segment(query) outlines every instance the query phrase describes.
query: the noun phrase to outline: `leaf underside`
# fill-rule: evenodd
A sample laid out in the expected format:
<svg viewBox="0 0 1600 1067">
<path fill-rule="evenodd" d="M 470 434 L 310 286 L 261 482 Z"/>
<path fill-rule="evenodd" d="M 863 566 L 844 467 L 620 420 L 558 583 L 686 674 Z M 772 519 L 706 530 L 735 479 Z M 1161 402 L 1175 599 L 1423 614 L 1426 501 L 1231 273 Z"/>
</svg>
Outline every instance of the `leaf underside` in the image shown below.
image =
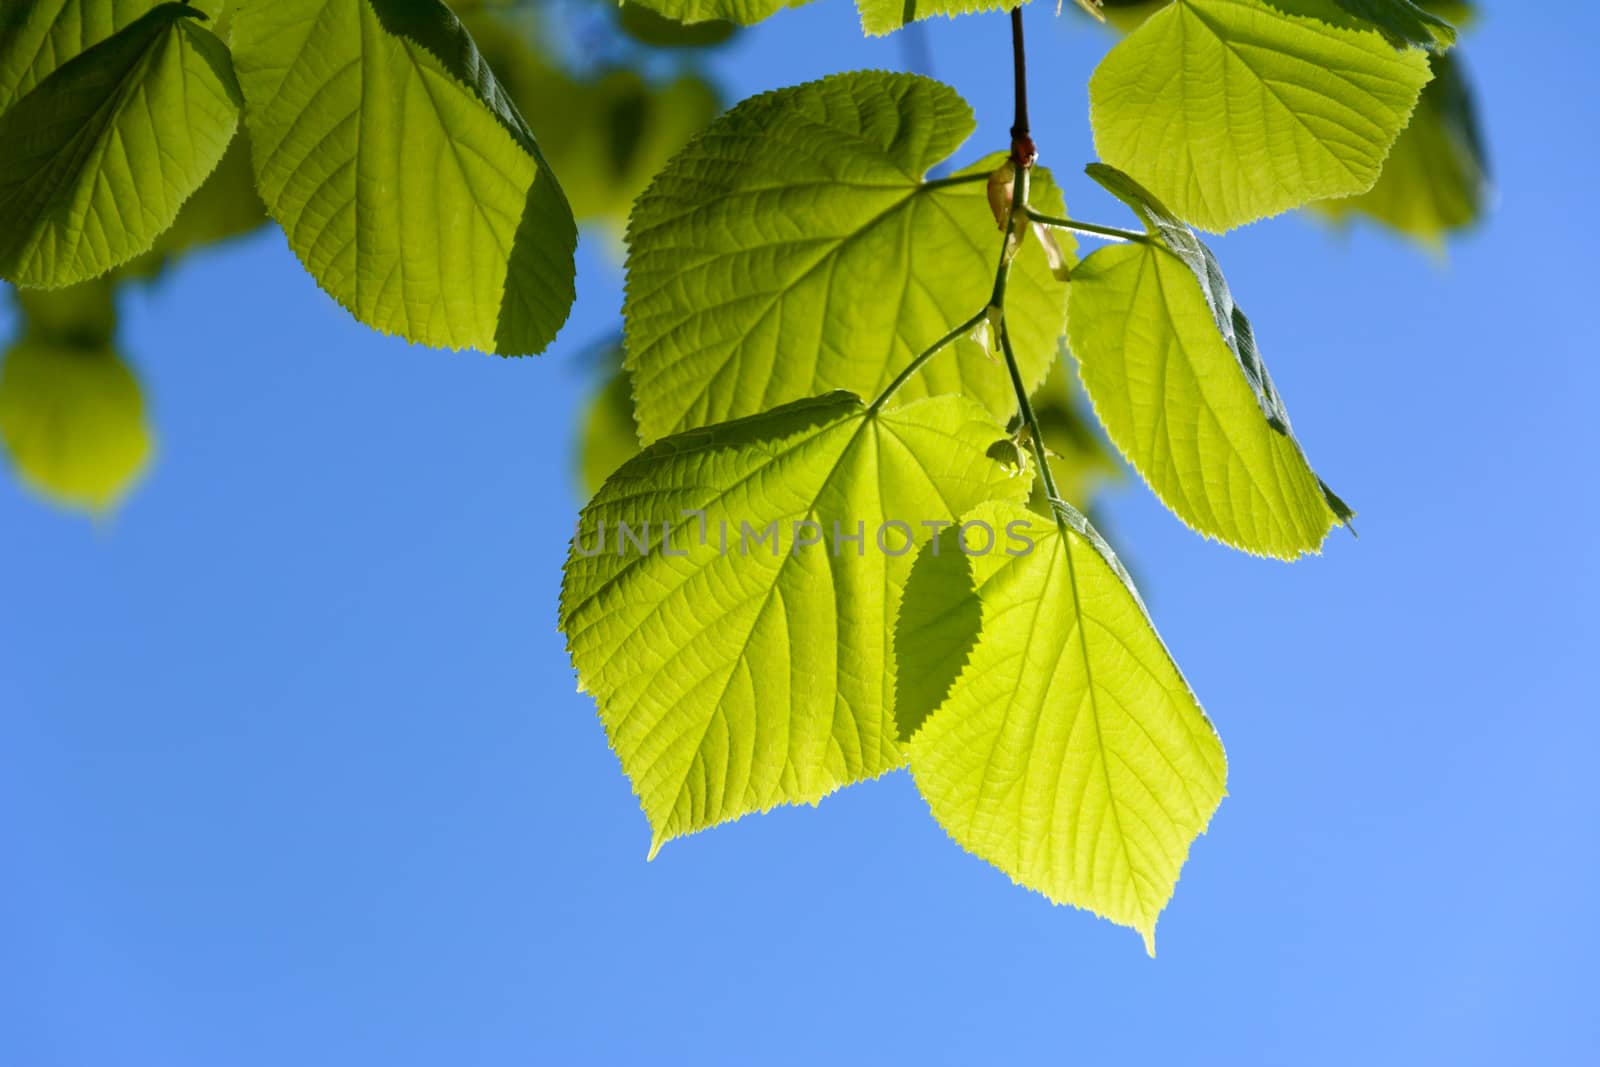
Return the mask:
<svg viewBox="0 0 1600 1067">
<path fill-rule="evenodd" d="M 148 250 L 220 161 L 238 123 L 239 93 L 224 44 L 196 21 L 195 12 L 182 4 L 162 4 L 53 70 L 0 116 L 0 143 L 8 147 L 0 162 L 0 275 L 21 286 L 58 288 L 96 277 Z"/>
<path fill-rule="evenodd" d="M 1349 521 L 1353 513 L 1316 477 L 1290 427 L 1288 415 L 1260 357 L 1249 321 L 1234 303 L 1216 260 L 1183 224 L 1128 177 L 1100 164 L 1089 172 L 1140 213 L 1153 240 L 1101 248 L 1076 267 L 1069 293 L 1069 342 L 1087 392 L 1109 436 L 1170 509 L 1196 531 L 1247 551 L 1288 560 L 1317 551 L 1332 526 Z"/>
<path fill-rule="evenodd" d="M 1179 0 L 1151 17 L 1110 52 L 1090 80 L 1091 121 L 1100 159 L 1134 176 L 1190 224 L 1218 233 L 1320 199 L 1358 194 L 1371 188 L 1430 75 L 1425 53 L 1414 49 L 1396 51 L 1379 33 L 1283 13 L 1257 0 Z"/>
<path fill-rule="evenodd" d="M 460 23 L 438 0 L 279 0 L 245 6 L 236 16 L 234 47 L 260 192 L 296 254 L 322 287 L 365 325 L 430 345 L 518 355 L 542 351 L 563 323 L 573 300 L 575 223 L 560 188 L 524 122 Z"/>
<path fill-rule="evenodd" d="M 927 521 L 949 521 L 983 499 L 1021 496 L 1026 487 L 984 456 L 1001 432 L 975 403 L 957 396 L 931 398 L 875 414 L 847 393 L 795 401 L 771 412 L 662 439 L 622 466 L 584 509 L 563 582 L 561 622 L 583 688 L 594 693 L 602 721 L 653 829 L 652 851 L 666 840 L 780 804 L 813 802 L 844 785 L 876 776 L 903 763 L 893 721 L 894 666 L 888 647 L 901 591 Z M 618 523 L 651 530 L 648 555 L 617 535 Z M 812 521 L 823 543 L 798 548 L 794 523 Z M 672 554 L 662 551 L 661 523 L 672 526 Z M 879 528 L 892 519 L 907 529 L 888 528 L 880 547 Z"/>
<path fill-rule="evenodd" d="M 1015 555 L 994 551 L 968 556 L 956 528 L 943 532 L 937 557 L 925 546 L 905 594 L 895 642 L 903 679 L 901 721 L 919 724 L 907 747 L 912 775 L 934 816 L 959 844 L 1055 902 L 1072 904 L 1138 930 L 1153 955 L 1156 919 L 1169 900 L 1193 839 L 1205 829 L 1225 793 L 1226 761 L 1220 741 L 1148 618 L 1141 601 L 1110 549 L 1077 513 L 1064 508 L 1059 525 L 1014 504 L 991 503 L 965 517 L 997 533 L 1022 522 L 1033 547 Z M 987 534 L 967 542 L 980 549 Z"/>
<path fill-rule="evenodd" d="M 1002 161 L 997 155 L 935 183 L 923 180 L 928 169 L 948 156 L 975 128 L 970 110 L 952 89 L 921 77 L 862 71 L 753 97 L 723 116 L 673 160 L 639 201 L 630 222 L 626 315 L 628 366 L 634 377 L 641 433 L 646 442 L 680 429 L 738 417 L 834 388 L 874 397 L 927 346 L 988 304 L 1001 239 L 986 198 L 985 177 Z M 1008 314 L 1027 386 L 1036 387 L 1048 371 L 1062 330 L 1064 295 L 1036 241 L 1018 254 L 1008 295 Z M 976 341 L 963 337 L 905 385 L 897 400 L 955 391 L 974 397 L 1003 422 L 1017 407 L 1005 369 Z M 1035 172 L 1033 199 L 1043 211 L 1060 211 L 1060 197 L 1045 173 Z"/>
</svg>

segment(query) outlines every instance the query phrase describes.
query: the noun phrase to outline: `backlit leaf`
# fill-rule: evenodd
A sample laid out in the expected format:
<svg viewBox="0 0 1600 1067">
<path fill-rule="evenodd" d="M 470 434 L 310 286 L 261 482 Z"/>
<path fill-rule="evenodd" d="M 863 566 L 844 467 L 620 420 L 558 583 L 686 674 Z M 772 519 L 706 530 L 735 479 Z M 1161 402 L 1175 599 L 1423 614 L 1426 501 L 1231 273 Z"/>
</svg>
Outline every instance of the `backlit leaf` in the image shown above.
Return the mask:
<svg viewBox="0 0 1600 1067">
<path fill-rule="evenodd" d="M 0 0 L 0 114 L 45 78 L 60 65 L 127 26 L 159 4 L 160 0 Z M 208 0 L 191 6 L 214 18 L 221 6 L 220 0 Z"/>
<path fill-rule="evenodd" d="M 1425 54 L 1415 49 L 1397 51 L 1378 33 L 1284 13 L 1259 0 L 1179 0 L 1151 17 L 1112 50 L 1090 78 L 1091 119 L 1099 155 L 1106 162 L 1137 177 L 1182 218 L 1203 229 L 1222 231 L 1317 200 L 1362 193 L 1372 186 L 1395 139 L 1406 124 L 1430 72 Z"/>
<path fill-rule="evenodd" d="M 976 404 L 962 397 L 937 397 L 874 413 L 849 394 L 836 393 L 660 440 L 615 472 L 583 511 L 563 583 L 561 621 L 582 687 L 595 695 L 605 729 L 652 825 L 654 844 L 779 804 L 812 802 L 845 785 L 901 765 L 892 709 L 895 675 L 888 642 L 916 543 L 928 537 L 927 522 L 947 522 L 985 498 L 1021 496 L 1024 486 L 983 455 L 1001 432 Z M 647 538 L 648 552 L 618 533 L 619 522 Z M 672 552 L 663 551 L 663 524 L 670 524 Z"/>
<path fill-rule="evenodd" d="M 943 531 L 937 557 L 924 547 L 905 593 L 894 646 L 901 676 L 921 682 L 901 689 L 900 722 L 916 730 L 907 746 L 912 776 L 936 818 L 959 844 L 1053 901 L 1087 909 L 1140 932 L 1153 955 L 1155 922 L 1171 895 L 1193 839 L 1204 831 L 1225 793 L 1226 761 L 1222 745 L 1149 619 L 1141 600 L 1108 546 L 1076 511 L 1064 510 L 1059 524 L 1013 504 L 991 503 L 965 516 L 963 528 Z"/>
<path fill-rule="evenodd" d="M 554 336 L 572 305 L 576 228 L 567 202 L 524 121 L 460 23 L 438 0 L 275 0 L 246 5 L 235 16 L 233 42 L 260 193 L 304 265 L 326 290 L 363 322 L 381 331 L 435 346 L 476 348 L 506 355 L 540 352 Z"/>
<path fill-rule="evenodd" d="M 1469 227 L 1479 220 L 1491 193 L 1488 164 L 1471 91 L 1453 54 L 1432 57 L 1436 77 L 1424 90 L 1412 122 L 1395 145 L 1376 185 L 1369 192 L 1353 198 L 1328 201 L 1319 206 L 1336 219 L 1362 213 L 1436 248 L 1448 233 Z"/>
<path fill-rule="evenodd" d="M 1089 173 L 1141 215 L 1152 240 L 1102 248 L 1083 260 L 1074 271 L 1069 298 L 1069 341 L 1087 393 L 1110 437 L 1168 507 L 1196 531 L 1250 552 L 1286 559 L 1317 551 L 1330 528 L 1349 520 L 1353 513 L 1316 477 L 1290 427 L 1287 413 L 1257 350 L 1249 322 L 1233 300 L 1215 258 L 1188 229 L 1146 191 L 1114 169 L 1096 164 Z"/>
<path fill-rule="evenodd" d="M 643 439 L 762 410 L 833 388 L 873 397 L 922 350 L 987 306 L 1002 242 L 986 198 L 987 177 L 1003 159 L 993 155 L 944 179 L 925 181 L 927 170 L 950 154 L 974 129 L 971 111 L 952 89 L 920 76 L 866 72 L 841 75 L 748 99 L 715 122 L 672 161 L 640 199 L 629 226 L 627 344 Z M 1028 241 L 1016 260 L 1006 301 L 1027 385 L 1036 386 L 1050 366 L 1062 328 L 1063 293 L 1038 242 Z M 899 400 L 948 391 L 971 395 L 1003 421 L 1017 409 L 1007 373 L 978 342 L 962 338 L 908 383 Z M 1034 171 L 1033 204 L 1043 211 L 1060 212 L 1060 196 L 1043 170 Z"/>
<path fill-rule="evenodd" d="M 23 287 L 59 287 L 96 277 L 148 249 L 220 160 L 237 125 L 239 94 L 225 45 L 197 22 L 195 10 L 176 3 L 160 5 L 106 39 L 58 67 L 0 116 L 0 143 L 8 148 L 0 158 L 0 275 Z"/>
</svg>

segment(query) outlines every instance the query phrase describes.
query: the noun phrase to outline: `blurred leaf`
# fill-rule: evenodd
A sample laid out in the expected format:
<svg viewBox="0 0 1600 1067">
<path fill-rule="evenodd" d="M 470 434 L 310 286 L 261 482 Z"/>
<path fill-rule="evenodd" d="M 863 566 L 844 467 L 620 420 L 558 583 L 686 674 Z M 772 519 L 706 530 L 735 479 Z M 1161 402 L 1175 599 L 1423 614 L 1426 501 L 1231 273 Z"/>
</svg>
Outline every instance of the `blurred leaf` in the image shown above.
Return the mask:
<svg viewBox="0 0 1600 1067">
<path fill-rule="evenodd" d="M 234 18 L 233 44 L 260 193 L 303 264 L 324 288 L 364 324 L 426 344 L 517 355 L 543 351 L 566 319 L 573 301 L 576 228 L 565 198 L 525 122 L 459 22 L 438 0 L 275 0 L 242 7 Z"/>
<path fill-rule="evenodd" d="M 637 196 L 675 153 L 722 110 L 719 96 L 709 84 L 695 75 L 684 75 L 663 86 L 652 85 L 634 71 L 617 68 L 580 81 L 539 52 L 527 35 L 492 9 L 479 9 L 465 19 L 484 54 L 520 110 L 528 116 L 552 169 L 559 174 L 574 215 L 581 222 L 606 223 L 620 231 Z"/>
<path fill-rule="evenodd" d="M 70 507 L 98 513 L 112 508 L 127 492 L 149 463 L 152 447 L 139 384 L 112 344 L 115 323 L 110 284 L 102 280 L 61 290 L 18 293 L 24 324 L 21 338 L 8 349 L 0 363 L 0 436 L 22 481 L 49 498 Z"/>
<path fill-rule="evenodd" d="M 1424 90 L 1410 125 L 1396 143 L 1375 186 L 1366 194 L 1316 205 L 1325 215 L 1342 220 L 1358 214 L 1370 217 L 1432 247 L 1439 247 L 1446 235 L 1477 223 L 1487 204 L 1491 188 L 1486 157 L 1472 93 L 1454 55 L 1432 56 L 1435 79 Z"/>
<path fill-rule="evenodd" d="M 593 496 L 610 475 L 640 451 L 630 378 L 626 371 L 618 369 L 591 398 L 581 427 L 578 454 L 580 485 L 586 499 Z"/>
<path fill-rule="evenodd" d="M 641 4 L 626 0 L 616 7 L 619 27 L 628 35 L 641 43 L 657 48 L 698 48 L 715 46 L 726 42 L 739 29 L 734 23 L 726 20 L 713 20 L 687 24 L 667 17 Z"/>
<path fill-rule="evenodd" d="M 1104 484 L 1122 479 L 1123 468 L 1087 408 L 1087 400 L 1075 375 L 1067 367 L 1068 353 L 1063 339 L 1060 357 L 1054 362 L 1048 376 L 1031 400 L 1044 440 L 1052 453 L 1051 466 L 1058 491 L 1065 500 L 1084 511 L 1089 511 L 1094 497 Z M 1041 483 L 1037 479 L 1028 505 L 1043 514 L 1051 514 Z"/>
<path fill-rule="evenodd" d="M 240 98 L 225 45 L 196 21 L 197 12 L 181 4 L 162 4 L 55 70 L 0 117 L 0 143 L 9 149 L 0 159 L 0 275 L 22 286 L 61 287 L 98 276 L 148 249 L 220 160 L 236 128 Z"/>
</svg>

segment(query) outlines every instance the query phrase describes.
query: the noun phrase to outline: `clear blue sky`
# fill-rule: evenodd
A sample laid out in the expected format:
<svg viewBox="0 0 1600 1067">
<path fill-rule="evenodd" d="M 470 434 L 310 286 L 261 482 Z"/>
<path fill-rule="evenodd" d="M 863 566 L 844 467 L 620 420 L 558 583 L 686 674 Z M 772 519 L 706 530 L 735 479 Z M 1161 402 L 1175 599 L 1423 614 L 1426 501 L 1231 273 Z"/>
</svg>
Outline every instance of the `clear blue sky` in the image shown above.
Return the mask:
<svg viewBox="0 0 1600 1067">
<path fill-rule="evenodd" d="M 551 353 L 521 362 L 432 352 L 369 334 L 321 296 L 273 233 L 186 263 L 162 285 L 125 301 L 126 346 L 143 375 L 161 435 L 159 465 L 117 518 L 101 528 L 45 507 L 0 480 L 0 1056 L 12 1067 L 910 1063 L 1480 1064 L 1600 1062 L 1594 956 L 1600 948 L 1600 718 L 1595 683 L 1596 264 L 1587 230 L 1600 155 L 1595 5 L 1499 2 L 1463 50 L 1485 105 L 1501 198 L 1491 225 L 1455 246 L 1447 266 L 1369 230 L 1342 237 L 1300 218 L 1260 225 L 1216 243 L 1318 471 L 1360 509 L 1360 541 L 1335 536 L 1325 556 L 1293 567 L 1251 559 L 1195 539 L 1134 482 L 1110 501 L 1111 531 L 1137 568 L 1155 616 L 1229 746 L 1231 794 L 1186 868 L 1152 962 L 1133 933 L 1042 901 L 949 843 L 902 775 L 672 844 L 647 865 L 648 830 L 554 630 L 559 569 L 578 501 L 568 472 L 575 406 L 592 384 L 580 350 L 614 323 L 621 274 L 600 241 L 581 254 L 580 305 Z M 1078 215 L 1125 221 L 1078 171 L 1090 152 L 1083 81 L 1107 39 L 1036 4 L 1029 10 L 1038 139 Z M 847 68 L 903 65 L 899 41 L 861 41 L 847 0 L 825 0 L 749 34 L 715 63 L 734 97 Z M 933 27 L 933 68 L 971 99 L 983 123 L 968 155 L 1003 147 L 1008 115 L 1005 19 L 991 15 Z"/>
</svg>

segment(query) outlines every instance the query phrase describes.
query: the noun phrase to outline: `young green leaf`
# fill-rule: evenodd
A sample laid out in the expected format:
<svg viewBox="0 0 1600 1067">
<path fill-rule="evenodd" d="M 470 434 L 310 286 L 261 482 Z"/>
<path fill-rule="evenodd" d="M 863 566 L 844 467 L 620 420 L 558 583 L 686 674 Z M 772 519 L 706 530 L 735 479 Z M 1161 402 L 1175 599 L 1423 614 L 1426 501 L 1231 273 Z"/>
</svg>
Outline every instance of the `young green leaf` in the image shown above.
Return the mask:
<svg viewBox="0 0 1600 1067">
<path fill-rule="evenodd" d="M 638 5 L 674 21 L 686 24 L 695 24 L 718 20 L 726 21 L 739 25 L 753 25 L 786 8 L 803 6 L 812 0 L 634 0 Z"/>
<path fill-rule="evenodd" d="M 923 680 L 900 690 L 899 722 L 916 730 L 906 745 L 913 779 L 939 822 L 959 844 L 1055 902 L 1072 904 L 1139 931 L 1153 956 L 1155 922 L 1171 895 L 1192 840 L 1205 829 L 1225 793 L 1226 759 L 1221 742 L 1150 621 L 1140 598 L 1109 547 L 1075 510 L 1062 506 L 1054 523 L 1015 504 L 980 505 L 958 527 L 942 531 L 937 557 L 925 546 L 906 589 L 894 644 L 900 677 Z"/>
<path fill-rule="evenodd" d="M 951 18 L 988 11 L 1012 9 L 1028 0 L 856 0 L 863 30 L 868 35 L 884 35 L 916 21 L 936 16 Z"/>
<path fill-rule="evenodd" d="M 160 4 L 160 0 L 0 0 L 0 114 L 62 64 L 122 29 Z M 188 5 L 214 18 L 223 6 L 222 0 L 204 0 Z"/>
<path fill-rule="evenodd" d="M 99 514 L 113 507 L 136 481 L 149 462 L 152 446 L 138 382 L 113 345 L 115 316 L 109 283 L 98 280 L 54 291 L 24 290 L 17 293 L 24 326 L 22 337 L 0 358 L 0 438 L 22 480 L 45 496 L 66 506 Z"/>
<path fill-rule="evenodd" d="M 1328 201 L 1318 206 L 1334 219 L 1363 213 L 1428 245 L 1438 247 L 1447 233 L 1469 227 L 1480 218 L 1491 192 L 1487 158 L 1470 89 L 1453 55 L 1432 56 L 1435 77 L 1423 92 L 1411 124 L 1399 137 L 1378 181 L 1369 192 L 1353 198 Z"/>
<path fill-rule="evenodd" d="M 1069 341 L 1087 391 L 1110 437 L 1173 513 L 1200 533 L 1251 552 L 1289 560 L 1317 551 L 1332 526 L 1347 522 L 1354 514 L 1316 477 L 1291 429 L 1286 412 L 1258 352 L 1248 320 L 1234 302 L 1215 258 L 1171 212 L 1125 175 L 1101 164 L 1088 172 L 1142 216 L 1150 241 L 1101 248 L 1077 266 L 1069 290 Z"/>
<path fill-rule="evenodd" d="M 183 4 L 160 5 L 58 68 L 0 116 L 0 143 L 8 147 L 0 162 L 0 276 L 25 287 L 61 287 L 96 277 L 148 249 L 220 160 L 238 124 L 239 93 L 225 46 L 197 22 L 198 13 Z"/>
<path fill-rule="evenodd" d="M 1001 241 L 986 196 L 987 177 L 1002 160 L 994 155 L 945 179 L 924 181 L 926 171 L 953 151 L 975 128 L 970 108 L 947 86 L 913 75 L 866 72 L 841 75 L 748 99 L 711 125 L 668 165 L 638 202 L 630 223 L 626 315 L 628 349 L 643 439 L 751 413 L 832 388 L 872 397 L 939 337 L 983 308 L 990 298 Z M 1038 242 L 1029 241 L 1014 263 L 1007 302 L 1013 334 L 1030 388 L 1047 373 L 1062 326 L 1064 295 Z M 978 342 L 963 338 L 909 381 L 898 399 L 951 392 L 973 396 L 1002 421 L 1017 409 L 1007 374 Z M 1059 211 L 1061 198 L 1044 171 L 1035 170 L 1033 200 L 1042 211 Z"/>
<path fill-rule="evenodd" d="M 672 838 L 780 804 L 813 802 L 844 785 L 876 776 L 902 763 L 892 716 L 895 670 L 887 648 L 903 585 L 926 523 L 947 522 L 983 499 L 1020 496 L 1027 487 L 983 455 L 1001 432 L 974 402 L 958 396 L 932 398 L 877 412 L 846 393 L 792 402 L 766 413 L 665 438 L 620 467 L 584 510 L 566 567 L 560 618 L 582 687 L 594 694 L 604 726 L 653 828 L 653 849 Z"/>
<path fill-rule="evenodd" d="M 1109 53 L 1090 80 L 1091 119 L 1100 158 L 1142 180 L 1187 222 L 1219 232 L 1317 200 L 1362 193 L 1373 186 L 1392 144 L 1405 125 L 1430 74 L 1425 54 L 1417 50 L 1396 51 L 1377 33 L 1283 13 L 1261 0 L 1179 0 L 1152 16 Z"/>
<path fill-rule="evenodd" d="M 278 0 L 247 5 L 236 14 L 233 41 L 260 192 L 303 264 L 329 293 L 369 327 L 431 345 L 516 355 L 542 351 L 563 323 L 573 300 L 575 224 L 562 191 L 542 158 L 532 134 L 459 21 L 437 0 Z"/>
<path fill-rule="evenodd" d="M 258 229 L 269 222 L 265 207 L 256 191 L 247 138 L 241 130 L 235 136 L 218 165 L 191 198 L 184 204 L 172 226 L 161 234 L 150 249 L 118 269 L 116 278 L 156 276 L 172 261 L 188 253 Z"/>
</svg>

